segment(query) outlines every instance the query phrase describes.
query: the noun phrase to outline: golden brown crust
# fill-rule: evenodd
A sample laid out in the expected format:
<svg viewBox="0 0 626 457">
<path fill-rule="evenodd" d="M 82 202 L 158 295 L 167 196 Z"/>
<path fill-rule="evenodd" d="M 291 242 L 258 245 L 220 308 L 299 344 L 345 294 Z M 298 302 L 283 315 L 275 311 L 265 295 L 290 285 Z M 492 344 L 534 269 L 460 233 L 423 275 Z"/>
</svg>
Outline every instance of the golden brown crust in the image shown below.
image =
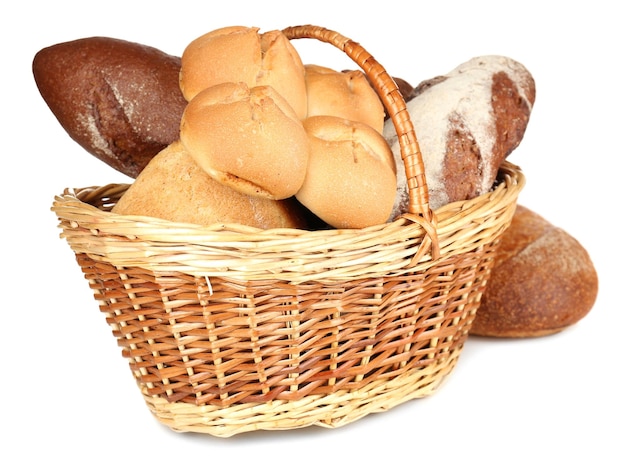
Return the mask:
<svg viewBox="0 0 626 457">
<path fill-rule="evenodd" d="M 360 228 L 384 223 L 390 214 L 395 197 L 395 167 L 390 149 L 382 136 L 367 124 L 351 121 L 333 116 L 316 116 L 305 119 L 304 125 L 311 142 L 311 152 L 305 182 L 295 197 L 320 218 L 334 228 Z"/>
<path fill-rule="evenodd" d="M 178 86 L 178 76 L 180 69 L 180 58 L 169 55 L 157 49 L 140 44 L 106 37 L 91 37 L 57 44 L 43 49 L 35 55 L 32 66 L 34 77 L 42 97 L 67 133 L 88 152 L 117 170 L 131 177 L 136 177 L 154 155 L 178 138 L 178 128 L 181 116 L 186 104 Z"/>
<path fill-rule="evenodd" d="M 240 192 L 277 200 L 293 197 L 304 181 L 310 149 L 308 137 L 301 122 L 289 104 L 270 86 L 249 87 L 244 83 L 223 83 L 205 89 L 194 97 L 185 109 L 181 123 L 180 138 L 186 149 L 202 168 L 214 178 Z"/>
<path fill-rule="evenodd" d="M 264 198 L 247 196 L 217 182 L 202 170 L 186 151 L 180 142 L 176 141 L 157 155 L 142 172 L 112 210 L 114 213 L 155 217 L 170 221 L 208 225 L 216 223 L 237 223 L 263 229 L 276 228 L 307 228 L 306 212 L 295 199 L 277 201 Z"/>
<path fill-rule="evenodd" d="M 356 70 L 339 72 L 323 66 L 309 64 L 305 66 L 305 78 L 307 94 L 307 117 L 320 116 L 335 116 L 370 125 L 373 129 L 382 134 L 385 112 L 382 102 L 362 71 Z"/>
<path fill-rule="evenodd" d="M 304 77 L 304 66 L 299 55 L 291 43 L 282 32 L 276 30 L 260 33 L 257 27 L 232 26 L 213 30 L 191 41 L 183 52 L 181 59 L 180 87 L 186 99 L 190 100 L 203 90 L 214 85 L 229 82 L 242 82 L 250 87 L 270 85 L 286 99 L 301 120 L 306 116 L 306 91 Z"/>
<path fill-rule="evenodd" d="M 493 269 L 470 333 L 481 336 L 502 337 L 535 337 L 557 333 L 582 319 L 592 308 L 598 292 L 598 277 L 592 261 L 588 253 L 580 243 L 565 231 L 552 225 L 542 217 L 525 207 L 518 205 L 511 225 L 504 234 L 498 248 Z"/>
</svg>

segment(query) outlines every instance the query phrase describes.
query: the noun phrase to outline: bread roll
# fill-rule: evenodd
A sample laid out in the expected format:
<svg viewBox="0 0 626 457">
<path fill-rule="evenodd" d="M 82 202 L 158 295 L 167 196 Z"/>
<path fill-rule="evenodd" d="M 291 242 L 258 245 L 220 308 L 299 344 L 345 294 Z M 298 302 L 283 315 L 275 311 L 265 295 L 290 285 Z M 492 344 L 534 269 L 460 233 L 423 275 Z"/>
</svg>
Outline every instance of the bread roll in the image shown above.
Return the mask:
<svg viewBox="0 0 626 457">
<path fill-rule="evenodd" d="M 341 72 L 322 66 L 309 64 L 305 66 L 305 76 L 307 99 L 307 117 L 324 115 L 341 117 L 350 120 L 364 123 L 369 125 L 381 134 L 383 130 L 385 112 L 382 102 L 362 71 L 354 70 Z"/>
<path fill-rule="evenodd" d="M 523 206 L 518 205 L 510 226 L 504 234 L 499 245 L 491 275 L 470 332 L 475 335 L 497 337 L 535 337 L 556 333 L 574 324 L 587 315 L 594 305 L 598 290 L 598 277 L 592 261 L 588 253 L 578 241 L 562 229 L 556 227 L 536 213 Z"/>
<path fill-rule="evenodd" d="M 502 56 L 484 56 L 471 59 L 447 74 L 424 82 L 416 88 L 416 96 L 407 105 L 423 157 L 431 209 L 436 209 L 450 202 L 474 198 L 489 191 L 492 187 L 502 162 L 520 143 L 524 135 L 535 99 L 535 85 L 533 77 L 523 65 L 513 59 Z M 396 132 L 392 122 L 388 120 L 385 124 L 384 133 L 395 155 L 398 169 L 398 196 L 392 215 L 392 219 L 406 211 L 408 204 L 408 190 Z"/>
<path fill-rule="evenodd" d="M 219 183 L 203 171 L 186 151 L 180 142 L 176 141 L 159 153 L 141 173 L 113 208 L 112 213 L 155 217 L 170 221 L 208 225 L 219 223 L 237 223 L 263 229 L 278 228 L 307 228 L 306 212 L 295 199 L 277 201 L 264 198 L 245 195 Z"/>
<path fill-rule="evenodd" d="M 257 86 L 250 88 L 244 83 L 223 83 L 205 89 L 191 100 L 184 112 L 181 123 L 180 138 L 186 149 L 202 168 L 215 179 L 243 193 L 280 200 L 293 196 L 300 189 L 306 173 L 310 147 L 307 135 L 301 122 L 289 104 L 271 86 Z"/>
<path fill-rule="evenodd" d="M 311 153 L 304 183 L 296 195 L 297 199 L 316 215 L 331 226 L 337 228 L 360 228 L 384 223 L 389 216 L 395 198 L 396 188 L 395 165 L 392 154 L 384 138 L 369 125 L 331 116 L 316 116 L 305 119 L 304 126 L 311 140 Z"/>
<path fill-rule="evenodd" d="M 304 66 L 297 51 L 283 33 L 277 30 L 260 33 L 257 27 L 232 26 L 214 30 L 195 39 L 183 50 L 180 77 L 180 87 L 186 99 L 190 100 L 201 91 L 211 86 L 227 82 L 245 82 L 249 87 L 270 85 L 286 99 L 301 120 L 306 116 L 306 91 L 304 77 Z"/>
<path fill-rule="evenodd" d="M 123 174 L 134 178 L 159 151 L 177 139 L 181 115 L 186 105 L 178 84 L 181 58 L 169 55 L 157 49 L 140 44 L 106 37 L 91 37 L 57 44 L 43 49 L 35 55 L 32 66 L 35 81 L 43 98 L 69 136 L 87 151 Z"/>
</svg>

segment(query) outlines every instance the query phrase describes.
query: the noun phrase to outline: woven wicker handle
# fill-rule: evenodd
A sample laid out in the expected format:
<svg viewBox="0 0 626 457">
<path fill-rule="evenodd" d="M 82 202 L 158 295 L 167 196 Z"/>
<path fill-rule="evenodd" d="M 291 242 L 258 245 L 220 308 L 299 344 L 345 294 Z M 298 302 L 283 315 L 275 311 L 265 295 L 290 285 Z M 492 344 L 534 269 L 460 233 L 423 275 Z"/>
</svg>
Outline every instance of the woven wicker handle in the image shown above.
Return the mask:
<svg viewBox="0 0 626 457">
<path fill-rule="evenodd" d="M 405 166 L 409 198 L 408 211 L 412 214 L 421 216 L 429 222 L 433 222 L 433 215 L 429 206 L 428 191 L 422 157 L 415 131 L 406 107 L 406 103 L 395 81 L 377 61 L 359 44 L 332 30 L 312 25 L 291 26 L 282 31 L 288 39 L 313 38 L 333 45 L 347 54 L 365 73 L 381 99 L 397 132 L 402 159 Z"/>
</svg>

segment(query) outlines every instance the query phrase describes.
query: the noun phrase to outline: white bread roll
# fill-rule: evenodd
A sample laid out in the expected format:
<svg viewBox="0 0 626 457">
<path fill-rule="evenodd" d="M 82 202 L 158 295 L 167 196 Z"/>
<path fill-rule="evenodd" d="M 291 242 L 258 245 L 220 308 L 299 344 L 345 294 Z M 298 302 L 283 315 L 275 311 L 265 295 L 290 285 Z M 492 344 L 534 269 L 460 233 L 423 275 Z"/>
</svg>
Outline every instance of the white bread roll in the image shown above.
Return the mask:
<svg viewBox="0 0 626 457">
<path fill-rule="evenodd" d="M 214 30 L 197 38 L 188 44 L 181 57 L 180 87 L 186 100 L 190 100 L 205 88 L 226 82 L 245 82 L 249 87 L 270 85 L 289 102 L 300 119 L 306 116 L 306 91 L 304 77 L 304 66 L 295 48 L 282 32 L 275 30 L 260 34 L 257 27 L 232 26 Z"/>
<path fill-rule="evenodd" d="M 219 183 L 203 171 L 186 151 L 180 142 L 176 141 L 157 154 L 146 166 L 111 211 L 118 214 L 148 216 L 176 222 L 193 223 L 203 225 L 210 225 L 216 223 L 238 223 L 263 229 L 278 228 L 306 228 L 305 211 L 294 199 L 277 201 L 264 198 L 245 195 Z"/>
<path fill-rule="evenodd" d="M 362 71 L 356 70 L 341 72 L 322 66 L 305 64 L 305 80 L 308 104 L 307 109 L 307 117 L 326 115 L 335 116 L 367 124 L 381 134 L 384 128 L 385 112 L 382 102 Z"/>
<path fill-rule="evenodd" d="M 394 158 L 390 149 L 382 135 L 366 124 L 332 116 L 314 116 L 304 120 L 303 124 L 310 138 L 311 152 L 306 177 L 303 185 L 296 195 L 297 199 L 319 218 L 335 228 L 360 228 L 385 223 L 391 213 L 396 193 L 396 179 Z"/>
<path fill-rule="evenodd" d="M 187 150 L 200 166 L 216 180 L 246 194 L 279 200 L 291 197 L 300 189 L 306 174 L 310 148 L 309 140 L 301 121 L 288 103 L 271 86 L 258 86 L 249 88 L 243 83 L 223 83 L 206 89 L 197 95 L 188 103 L 181 120 L 180 139 Z"/>
</svg>

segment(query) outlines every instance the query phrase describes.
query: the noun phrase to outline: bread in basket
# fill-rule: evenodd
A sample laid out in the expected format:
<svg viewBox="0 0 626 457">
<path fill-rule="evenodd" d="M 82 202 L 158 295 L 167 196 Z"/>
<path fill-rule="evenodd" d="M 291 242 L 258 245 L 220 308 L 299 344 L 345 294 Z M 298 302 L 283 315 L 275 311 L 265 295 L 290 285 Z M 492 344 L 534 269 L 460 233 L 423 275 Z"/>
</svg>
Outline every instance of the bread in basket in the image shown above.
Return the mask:
<svg viewBox="0 0 626 457">
<path fill-rule="evenodd" d="M 401 143 L 410 196 L 410 212 L 393 222 L 361 229 L 302 230 L 290 229 L 263 230 L 235 224 L 204 226 L 171 222 L 154 218 L 112 214 L 109 210 L 129 186 L 116 184 L 64 191 L 52 204 L 61 229 L 128 362 L 147 405 L 158 420 L 177 431 L 226 436 L 259 429 L 276 430 L 309 426 L 340 427 L 364 416 L 434 392 L 456 365 L 488 280 L 499 238 L 510 223 L 525 178 L 517 166 L 505 162 L 492 191 L 471 200 L 452 203 L 434 211 L 429 208 L 428 194 L 418 142 L 397 84 L 362 46 L 336 32 L 315 26 L 297 26 L 283 30 L 289 39 L 312 38 L 336 46 L 359 65 L 377 91 L 396 128 Z"/>
</svg>

